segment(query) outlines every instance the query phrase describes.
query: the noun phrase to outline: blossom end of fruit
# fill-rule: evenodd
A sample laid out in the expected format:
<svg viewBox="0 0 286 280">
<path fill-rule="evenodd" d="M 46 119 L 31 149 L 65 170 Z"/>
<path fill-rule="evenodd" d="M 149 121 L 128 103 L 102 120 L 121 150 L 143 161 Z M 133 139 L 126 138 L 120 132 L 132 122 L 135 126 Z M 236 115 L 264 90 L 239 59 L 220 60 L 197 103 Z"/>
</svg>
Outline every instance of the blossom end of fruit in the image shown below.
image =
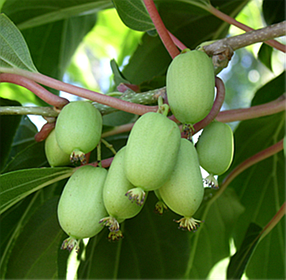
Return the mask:
<svg viewBox="0 0 286 280">
<path fill-rule="evenodd" d="M 132 189 L 131 189 L 125 194 L 129 199 L 131 202 L 135 201 L 137 205 L 141 206 L 143 205 L 145 200 L 146 194 L 144 190 L 140 188 L 134 188 Z"/>
<path fill-rule="evenodd" d="M 179 229 L 191 231 L 196 231 L 200 225 L 201 221 L 193 218 L 191 217 L 184 217 L 178 220 L 173 220 L 178 223 L 179 223 Z"/>
<path fill-rule="evenodd" d="M 61 247 L 62 251 L 63 250 L 67 249 L 70 253 L 74 248 L 76 253 L 80 252 L 79 251 L 79 240 L 76 239 L 72 237 L 68 237 L 70 238 L 65 239 L 62 244 Z"/>
<path fill-rule="evenodd" d="M 164 202 L 162 201 L 158 201 L 155 206 L 154 212 L 158 214 L 162 215 L 164 211 L 165 210 L 163 209 L 168 210 L 168 208 Z"/>
<path fill-rule="evenodd" d="M 206 187 L 208 187 L 214 189 L 219 189 L 218 181 L 217 180 L 214 176 L 213 174 L 209 174 L 206 178 L 203 179 L 204 185 Z"/>
<path fill-rule="evenodd" d="M 113 217 L 107 217 L 102 219 L 98 222 L 103 224 L 103 226 L 107 226 L 111 232 L 115 232 L 119 231 L 120 227 L 119 222 Z"/>
</svg>

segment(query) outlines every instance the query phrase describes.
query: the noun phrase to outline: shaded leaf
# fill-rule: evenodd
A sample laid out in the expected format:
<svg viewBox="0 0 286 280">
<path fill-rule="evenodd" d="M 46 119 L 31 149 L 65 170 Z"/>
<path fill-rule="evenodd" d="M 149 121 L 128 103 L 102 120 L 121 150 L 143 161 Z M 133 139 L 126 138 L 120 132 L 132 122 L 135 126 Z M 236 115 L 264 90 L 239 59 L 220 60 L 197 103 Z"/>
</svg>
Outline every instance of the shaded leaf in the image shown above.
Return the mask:
<svg viewBox="0 0 286 280">
<path fill-rule="evenodd" d="M 21 116 L 15 115 L 11 116 L 7 115 L 0 115 L 0 133 L 1 137 L 0 146 L 0 159 L 1 157 L 0 166 L 0 172 L 3 168 L 8 158 L 9 152 L 10 152 L 13 139 L 19 125 L 21 118 Z M 20 106 L 21 104 L 16 101 L 0 98 L 0 106 Z"/>
<path fill-rule="evenodd" d="M 262 9 L 264 18 L 267 25 L 269 25 L 280 22 L 285 20 L 285 1 L 283 0 L 263 0 Z"/>
<path fill-rule="evenodd" d="M 30 53 L 24 38 L 18 29 L 10 19 L 4 14 L 0 14 L 0 24 L 1 28 L 0 33 L 0 43 L 1 47 L 0 58 L 0 67 L 7 68 L 19 68 L 34 72 L 38 72 L 34 65 L 30 55 Z"/>
<path fill-rule="evenodd" d="M 230 191 L 225 194 L 211 206 L 204 217 L 204 222 L 200 229 L 196 232 L 191 232 L 179 230 L 177 225 L 173 220 L 178 220 L 180 217 L 171 211 L 167 211 L 161 216 L 154 213 L 154 207 L 157 200 L 153 192 L 149 193 L 147 201 L 141 212 L 135 218 L 126 220 L 121 226 L 123 231 L 124 238 L 118 242 L 109 242 L 107 239 L 108 231 L 104 230 L 96 237 L 91 239 L 87 247 L 86 260 L 81 263 L 78 277 L 90 279 L 101 278 L 111 278 L 156 279 L 172 278 L 179 279 L 183 278 L 190 279 L 206 278 L 210 268 L 220 259 L 229 255 L 229 244 L 228 240 L 234 223 L 243 210 L 236 198 L 234 193 Z M 201 218 L 206 209 L 204 205 L 201 210 L 194 216 L 197 218 Z"/>
<path fill-rule="evenodd" d="M 214 16 L 209 14 L 205 9 L 192 5 L 192 1 L 179 1 L 168 0 L 156 2 L 158 10 L 167 29 L 171 32 L 189 48 L 194 50 L 201 42 L 222 38 L 226 35 L 229 25 Z M 130 83 L 138 85 L 142 83 L 153 79 L 158 76 L 164 76 L 171 61 L 171 57 L 166 50 L 159 37 L 152 37 L 146 34 L 142 38 L 142 42 L 130 58 L 129 62 L 122 71 L 124 76 Z M 243 1 L 238 0 L 236 1 L 212 1 L 214 6 L 233 17 L 247 4 L 248 0 Z"/>
<path fill-rule="evenodd" d="M 241 279 L 242 276 L 244 272 L 246 266 L 259 240 L 262 228 L 254 223 L 250 223 L 241 246 L 239 250 L 232 256 L 227 270 L 227 279 Z"/>
<path fill-rule="evenodd" d="M 103 9 L 112 8 L 113 6 L 110 0 L 88 0 L 74 1 L 68 0 L 64 1 L 48 0 L 25 0 L 24 2 L 21 0 L 10 0 L 5 2 L 2 8 L 2 12 L 9 14 L 13 18 L 19 29 L 26 29 L 53 22 L 69 18 L 78 15 L 83 14 L 94 13 L 98 11 Z"/>
<path fill-rule="evenodd" d="M 279 209 L 285 198 L 285 159 L 282 151 L 252 166 L 243 172 L 233 180 L 229 186 L 236 191 L 242 204 L 245 208 L 245 212 L 241 215 L 236 224 L 234 234 L 234 240 L 237 247 L 241 246 L 245 234 L 250 223 L 255 223 L 263 228 Z M 234 161 L 230 170 L 248 158 L 255 154 L 276 143 L 284 137 L 285 117 L 285 112 L 281 112 L 270 116 L 243 121 L 240 123 L 235 132 L 235 152 Z M 285 229 L 281 220 L 277 227 L 272 230 L 259 244 L 252 256 L 246 268 L 246 272 L 249 277 L 260 279 L 267 279 L 284 278 L 285 268 L 284 263 L 285 253 L 280 249 L 285 247 Z M 281 95 L 282 85 L 280 76 L 257 91 L 255 98 L 253 100 L 252 105 L 264 103 L 276 98 Z M 277 86 L 271 86 L 272 83 Z"/>
<path fill-rule="evenodd" d="M 258 54 L 258 58 L 271 72 L 272 70 L 272 56 L 273 48 L 270 46 L 264 43 L 263 43 L 260 48 Z"/>
<path fill-rule="evenodd" d="M 74 169 L 72 168 L 36 168 L 32 169 L 27 169 L 16 171 L 11 172 L 0 175 L 0 213 L 2 213 L 8 209 L 13 205 L 30 194 L 40 189 L 53 183 L 69 177 L 73 173 Z"/>
<path fill-rule="evenodd" d="M 65 235 L 58 223 L 57 216 L 57 210 L 58 197 L 52 198 L 54 199 L 49 200 L 43 204 L 24 227 L 11 253 L 7 267 L 6 278 L 21 279 L 58 279 L 58 274 L 57 257 L 60 246 Z"/>
<path fill-rule="evenodd" d="M 286 78 L 285 74 L 286 72 L 284 71 L 278 76 L 273 79 L 259 89 L 257 91 L 251 103 L 251 106 L 254 106 L 266 103 L 274 100 L 284 94 L 285 90 L 285 78 Z"/>
<path fill-rule="evenodd" d="M 118 14 L 123 22 L 130 28 L 135 30 L 142 31 L 146 31 L 154 29 L 154 27 L 153 23 L 145 6 L 142 0 L 113 0 L 113 2 Z"/>
</svg>

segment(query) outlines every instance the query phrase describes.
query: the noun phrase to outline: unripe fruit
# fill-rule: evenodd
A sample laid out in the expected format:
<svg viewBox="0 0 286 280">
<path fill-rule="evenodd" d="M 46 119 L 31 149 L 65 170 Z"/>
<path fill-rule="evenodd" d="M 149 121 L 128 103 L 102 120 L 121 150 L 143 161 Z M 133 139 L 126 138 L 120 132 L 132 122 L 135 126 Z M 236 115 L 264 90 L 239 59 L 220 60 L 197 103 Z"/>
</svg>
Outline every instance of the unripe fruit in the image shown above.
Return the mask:
<svg viewBox="0 0 286 280">
<path fill-rule="evenodd" d="M 214 175 L 219 175 L 225 172 L 229 167 L 233 159 L 234 148 L 234 144 L 233 133 L 229 125 L 218 121 L 214 121 L 205 127 L 196 144 L 196 147 L 199 159 L 200 165 L 208 172 Z"/>
<path fill-rule="evenodd" d="M 158 113 L 150 112 L 140 117 L 133 127 L 127 142 L 125 156 L 124 170 L 128 179 L 136 188 L 128 191 L 128 195 L 133 199 L 137 199 L 137 203 L 141 204 L 144 200 L 144 191 L 148 191 L 157 189 L 167 181 L 176 163 L 179 149 L 181 136 L 180 131 L 176 123 L 167 118 L 166 116 Z"/>
<path fill-rule="evenodd" d="M 59 147 L 66 153 L 70 154 L 72 161 L 76 161 L 80 159 L 85 164 L 85 154 L 93 150 L 97 146 L 99 142 L 101 137 L 102 127 L 102 117 L 100 113 L 91 103 L 84 101 L 76 101 L 68 104 L 62 109 L 57 119 L 55 130 L 56 132 L 56 137 Z"/>
<path fill-rule="evenodd" d="M 193 214 L 197 211 L 203 199 L 204 193 L 204 187 L 196 149 L 190 141 L 186 139 L 182 139 L 176 166 L 169 179 L 159 190 L 159 193 L 166 205 L 173 211 L 178 214 L 184 217 L 177 222 L 180 224 L 180 228 L 191 230 L 196 229 L 198 221 L 192 218 Z"/>
<path fill-rule="evenodd" d="M 213 105 L 214 99 L 214 90 L 215 82 L 214 69 L 211 58 L 204 52 L 196 50 L 191 51 L 187 49 L 173 59 L 168 69 L 166 79 L 166 86 L 168 101 L 171 110 L 175 117 L 183 124 L 190 124 L 192 125 L 198 122 L 208 115 Z"/>
<path fill-rule="evenodd" d="M 113 160 L 108 171 L 107 177 L 103 189 L 103 198 L 104 204 L 109 216 L 100 220 L 103 224 L 109 227 L 110 233 L 108 237 L 113 240 L 121 238 L 123 236 L 120 230 L 119 224 L 125 220 L 133 217 L 137 215 L 142 209 L 143 205 L 139 206 L 134 203 L 130 203 L 129 199 L 125 195 L 128 190 L 135 187 L 130 183 L 126 177 L 124 170 L 124 166 L 125 154 L 126 147 L 124 147 L 118 151 Z"/>
<path fill-rule="evenodd" d="M 107 215 L 107 214 L 103 201 L 103 186 L 106 178 L 107 172 L 104 168 L 86 165 L 81 167 L 75 171 L 66 184 L 60 198 L 58 206 L 58 217 L 60 225 L 62 228 L 70 237 L 63 242 L 62 249 L 67 249 L 70 251 L 75 247 L 78 252 L 78 241 L 84 238 L 89 238 L 94 236 L 102 230 L 102 227 L 99 223 L 99 219 Z"/>
<path fill-rule="evenodd" d="M 64 166 L 69 165 L 70 163 L 70 155 L 62 151 L 58 145 L 55 135 L 55 129 L 53 129 L 48 136 L 45 141 L 45 152 L 48 162 L 49 163 L 51 167 Z"/>
</svg>

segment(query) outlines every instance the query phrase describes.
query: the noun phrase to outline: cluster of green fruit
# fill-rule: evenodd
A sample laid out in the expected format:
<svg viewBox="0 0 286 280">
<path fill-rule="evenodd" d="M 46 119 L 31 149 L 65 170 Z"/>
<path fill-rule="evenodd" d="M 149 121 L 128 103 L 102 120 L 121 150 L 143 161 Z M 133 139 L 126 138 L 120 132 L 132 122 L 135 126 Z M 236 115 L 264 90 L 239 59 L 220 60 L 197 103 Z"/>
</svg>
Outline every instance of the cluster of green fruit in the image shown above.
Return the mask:
<svg viewBox="0 0 286 280">
<path fill-rule="evenodd" d="M 199 207 L 203 199 L 204 193 L 204 185 L 200 166 L 209 172 L 211 176 L 221 174 L 227 170 L 231 163 L 233 155 L 233 133 L 228 125 L 215 121 L 205 127 L 195 146 L 190 139 L 181 138 L 181 133 L 177 124 L 168 118 L 166 111 L 150 112 L 140 117 L 133 126 L 126 144 L 116 154 L 108 170 L 104 168 L 85 165 L 77 168 L 64 187 L 58 206 L 58 217 L 61 227 L 70 237 L 63 242 L 62 248 L 70 250 L 79 248 L 79 240 L 92 237 L 99 233 L 105 225 L 110 229 L 109 238 L 113 241 L 122 237 L 120 224 L 125 220 L 136 216 L 142 209 L 150 191 L 154 191 L 160 201 L 156 205 L 157 212 L 162 213 L 164 208 L 169 208 L 176 213 L 183 216 L 178 222 L 181 229 L 195 230 L 200 222 L 192 217 Z M 191 125 L 201 120 L 208 114 L 212 107 L 214 96 L 214 74 L 211 61 L 206 54 L 196 51 L 187 51 L 176 57 L 170 65 L 167 75 L 167 92 L 169 105 L 174 115 L 180 122 Z M 58 117 L 55 129 L 46 140 L 46 152 L 48 160 L 51 166 L 58 166 L 65 165 L 69 162 L 79 160 L 85 164 L 85 154 L 93 150 L 99 144 L 102 126 L 102 118 L 98 111 L 90 102 L 78 101 L 70 103 L 63 108 Z M 190 66 L 205 70 L 198 76 Z M 212 100 L 204 109 L 205 102 L 200 103 L 202 96 L 205 101 Z M 205 80 L 197 86 L 199 80 Z M 57 150 L 57 157 L 52 156 Z"/>
</svg>

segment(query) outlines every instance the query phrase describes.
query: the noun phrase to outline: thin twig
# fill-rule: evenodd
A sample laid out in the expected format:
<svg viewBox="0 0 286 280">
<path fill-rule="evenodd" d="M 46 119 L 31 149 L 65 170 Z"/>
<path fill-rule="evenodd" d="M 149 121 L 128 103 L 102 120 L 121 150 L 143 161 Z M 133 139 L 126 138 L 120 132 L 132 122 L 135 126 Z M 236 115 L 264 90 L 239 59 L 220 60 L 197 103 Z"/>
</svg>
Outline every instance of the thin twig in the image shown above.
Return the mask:
<svg viewBox="0 0 286 280">
<path fill-rule="evenodd" d="M 0 82 L 6 82 L 15 84 L 26 88 L 35 94 L 44 101 L 49 104 L 58 108 L 61 108 L 66 105 L 66 104 L 70 102 L 66 99 L 56 95 L 50 92 L 38 84 L 31 80 L 23 76 L 15 74 L 5 73 L 0 73 Z"/>
<path fill-rule="evenodd" d="M 153 1 L 154 0 L 143 0 L 147 10 L 150 16 L 159 35 L 165 47 L 169 53 L 172 58 L 173 58 L 179 54 L 180 54 L 180 52 L 174 43 L 169 34 L 169 33 L 164 24 Z"/>
</svg>

